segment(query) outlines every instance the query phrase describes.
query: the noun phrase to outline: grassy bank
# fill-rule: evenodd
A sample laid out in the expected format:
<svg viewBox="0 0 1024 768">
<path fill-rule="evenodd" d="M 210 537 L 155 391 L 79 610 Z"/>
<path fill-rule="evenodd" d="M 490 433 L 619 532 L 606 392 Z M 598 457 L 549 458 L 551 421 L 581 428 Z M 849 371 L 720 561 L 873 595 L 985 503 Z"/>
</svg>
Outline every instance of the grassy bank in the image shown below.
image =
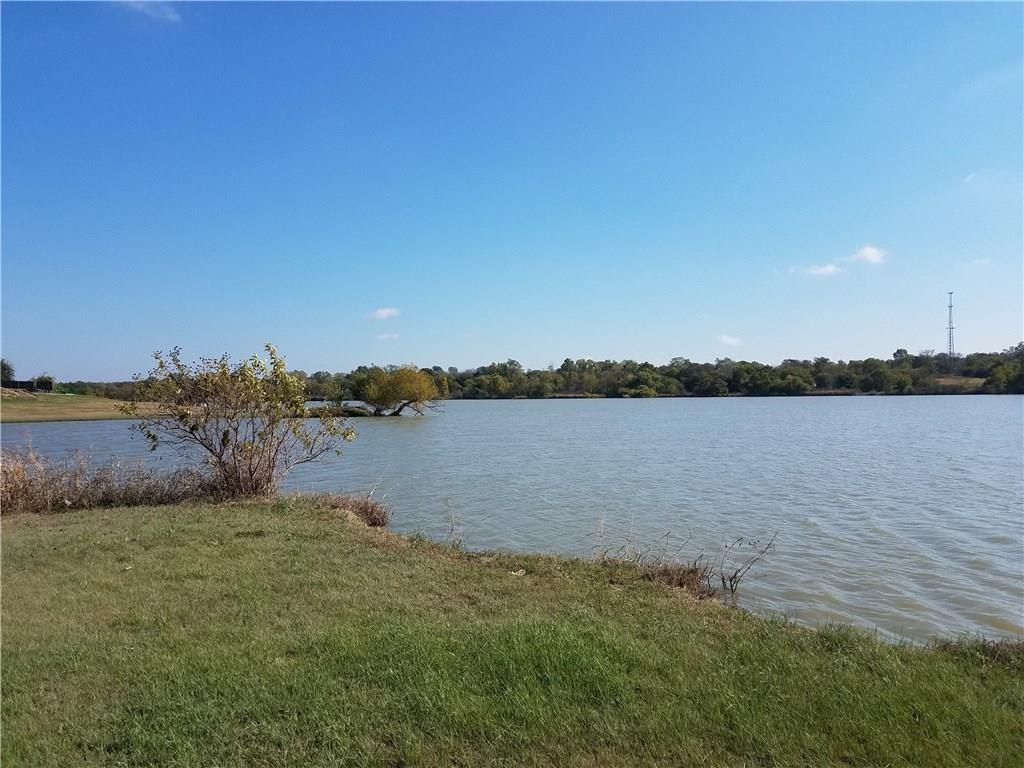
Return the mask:
<svg viewBox="0 0 1024 768">
<path fill-rule="evenodd" d="M 86 395 L 31 393 L 4 389 L 0 403 L 0 423 L 14 423 L 116 419 L 130 418 L 117 410 L 123 401 L 102 397 Z M 347 405 L 340 407 L 322 405 L 311 408 L 311 416 L 318 417 L 323 414 L 347 418 L 369 416 L 370 412 L 363 408 Z"/>
<path fill-rule="evenodd" d="M 1017 765 L 1024 755 L 1024 672 L 1018 659 L 993 659 L 971 644 L 930 650 L 893 646 L 842 628 L 811 631 L 762 619 L 641 579 L 627 567 L 531 556 L 466 554 L 362 526 L 310 498 L 233 505 L 122 509 L 8 517 L 3 520 L 3 762 L 4 766 L 135 765 L 188 766 L 475 765 Z"/>
<path fill-rule="evenodd" d="M 122 401 L 87 395 L 76 395 L 29 393 L 4 390 L 0 405 L 0 420 L 4 423 L 92 420 L 127 418 L 117 410 Z"/>
</svg>

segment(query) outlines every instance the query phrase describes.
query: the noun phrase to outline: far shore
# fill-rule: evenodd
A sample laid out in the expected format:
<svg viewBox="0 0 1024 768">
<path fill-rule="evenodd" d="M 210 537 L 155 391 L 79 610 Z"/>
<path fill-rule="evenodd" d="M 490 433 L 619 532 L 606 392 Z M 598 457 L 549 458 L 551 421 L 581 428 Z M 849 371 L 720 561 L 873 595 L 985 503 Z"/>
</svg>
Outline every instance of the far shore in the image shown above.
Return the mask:
<svg viewBox="0 0 1024 768">
<path fill-rule="evenodd" d="M 52 393 L 30 393 L 4 389 L 0 406 L 0 423 L 8 424 L 45 422 L 132 419 L 119 411 L 123 401 L 91 395 Z M 831 397 L 888 396 L 893 393 L 875 393 L 849 389 L 810 392 L 798 395 L 770 395 L 758 396 L 738 394 L 718 396 L 743 398 L 754 397 L 786 398 L 791 397 Z M 351 418 L 374 417 L 372 413 L 359 406 L 347 404 L 340 408 L 330 405 L 325 401 L 313 401 L 321 404 L 309 408 L 314 419 L 324 411 L 338 417 Z M 985 394 L 972 379 L 948 383 L 941 391 L 915 394 L 952 395 Z M 543 400 L 617 399 L 597 394 L 557 393 Z M 658 396 L 663 399 L 685 399 L 698 397 L 694 395 Z M 493 398 L 473 399 L 484 402 Z M 502 398 L 523 400 L 528 398 Z"/>
<path fill-rule="evenodd" d="M 125 419 L 132 418 L 123 414 L 118 410 L 123 401 L 88 395 L 51 394 L 15 392 L 4 390 L 0 406 L 0 423 L 30 423 L 37 422 Z"/>
</svg>

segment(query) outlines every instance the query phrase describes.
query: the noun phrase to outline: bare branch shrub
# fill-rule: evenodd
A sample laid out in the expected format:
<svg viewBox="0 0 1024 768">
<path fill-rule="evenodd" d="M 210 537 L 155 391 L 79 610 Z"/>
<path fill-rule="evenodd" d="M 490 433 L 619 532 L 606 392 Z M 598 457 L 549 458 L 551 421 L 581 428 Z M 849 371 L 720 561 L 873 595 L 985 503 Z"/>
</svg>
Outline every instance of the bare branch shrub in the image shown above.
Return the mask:
<svg viewBox="0 0 1024 768">
<path fill-rule="evenodd" d="M 461 550 L 465 545 L 466 532 L 464 527 L 457 517 L 450 497 L 445 497 L 445 504 L 447 511 L 449 530 L 445 541 L 450 548 L 456 550 Z"/>
<path fill-rule="evenodd" d="M 739 538 L 724 547 L 717 568 L 723 589 L 728 591 L 731 596 L 735 596 L 741 582 L 747 575 L 755 564 L 763 560 L 768 551 L 773 548 L 777 532 L 763 545 L 757 540 L 753 539 Z M 737 553 L 746 553 L 737 558 Z"/>
<path fill-rule="evenodd" d="M 726 544 L 710 559 L 702 550 L 692 560 L 679 556 L 690 541 L 689 537 L 672 551 L 668 551 L 665 544 L 670 535 L 670 531 L 652 546 L 637 546 L 629 542 L 616 549 L 606 549 L 595 553 L 598 560 L 613 565 L 623 565 L 636 569 L 644 580 L 686 590 L 700 599 L 726 595 L 734 599 L 741 583 L 755 565 L 763 560 L 774 544 L 777 533 L 763 546 L 759 540 L 740 538 Z"/>
</svg>

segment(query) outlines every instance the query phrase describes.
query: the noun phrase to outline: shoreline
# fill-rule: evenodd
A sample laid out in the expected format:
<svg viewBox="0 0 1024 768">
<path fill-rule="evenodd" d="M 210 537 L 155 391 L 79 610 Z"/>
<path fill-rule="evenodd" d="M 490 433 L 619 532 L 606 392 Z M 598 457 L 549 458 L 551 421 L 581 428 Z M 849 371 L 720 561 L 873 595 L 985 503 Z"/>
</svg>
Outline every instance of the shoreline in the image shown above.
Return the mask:
<svg viewBox="0 0 1024 768">
<path fill-rule="evenodd" d="M 945 640 L 926 647 L 884 641 L 845 625 L 808 628 L 753 614 L 643 577 L 629 564 L 502 552 L 471 552 L 365 525 L 314 496 L 284 496 L 263 501 L 101 509 L 3 517 L 5 652 L 4 763 L 32 765 L 100 762 L 275 765 L 335 762 L 445 764 L 455 754 L 463 764 L 575 764 L 599 748 L 600 764 L 742 764 L 767 753 L 779 764 L 1013 764 L 1024 752 L 1024 726 L 1018 700 L 1024 653 L 1021 641 Z"/>
<path fill-rule="evenodd" d="M 348 522 L 404 546 L 434 547 L 445 553 L 488 563 L 497 560 L 540 560 L 583 568 L 605 569 L 615 574 L 608 583 L 621 584 L 621 578 L 636 582 L 641 581 L 665 587 L 701 604 L 715 605 L 769 623 L 780 623 L 805 631 L 814 632 L 827 627 L 849 631 L 888 645 L 928 649 L 936 645 L 948 645 L 966 637 L 988 645 L 1018 645 L 1024 672 L 1024 631 L 992 633 L 968 631 L 952 631 L 934 634 L 927 639 L 915 638 L 847 620 L 803 621 L 779 610 L 750 608 L 742 604 L 743 587 L 731 594 L 727 589 L 718 587 L 718 571 L 709 571 L 710 580 L 702 580 L 697 577 L 691 562 L 675 560 L 648 560 L 606 554 L 589 556 L 548 551 L 531 551 L 512 549 L 477 549 L 465 546 L 461 538 L 438 540 L 421 534 L 397 531 L 390 526 L 390 506 L 359 496 L 348 496 L 327 492 L 287 491 L 265 499 L 242 499 L 219 502 L 196 500 L 177 502 L 155 502 L 40 512 L 14 512 L 0 515 L 0 523 L 15 525 L 21 520 L 58 521 L 68 516 L 89 515 L 130 514 L 135 511 L 166 510 L 171 511 L 198 508 L 225 509 L 250 506 L 269 506 L 287 511 L 295 506 L 316 509 L 341 516 Z M 380 516 L 373 521 L 368 516 Z"/>
<path fill-rule="evenodd" d="M 117 420 L 130 420 L 134 417 L 121 414 L 117 409 L 121 401 L 96 396 L 54 393 L 17 397 L 4 397 L 0 406 L 0 424 L 15 424 Z M 737 393 L 717 396 L 683 395 L 660 395 L 654 398 L 610 397 L 603 395 L 558 395 L 542 398 L 511 397 L 507 398 L 451 398 L 434 401 L 441 406 L 453 402 L 493 402 L 514 401 L 518 402 L 608 400 L 701 400 L 863 397 L 879 397 L 996 396 L 1014 396 L 1009 393 L 991 393 L 979 391 L 958 391 L 915 393 L 888 393 L 841 390 L 798 394 L 778 394 L 756 395 Z M 347 405 L 340 412 L 335 411 L 332 415 L 348 418 L 389 418 L 389 416 L 377 416 L 360 407 Z M 310 418 L 317 418 L 319 408 L 332 408 L 329 406 L 312 407 Z M 54 400 L 40 400 L 36 398 L 54 398 Z"/>
</svg>

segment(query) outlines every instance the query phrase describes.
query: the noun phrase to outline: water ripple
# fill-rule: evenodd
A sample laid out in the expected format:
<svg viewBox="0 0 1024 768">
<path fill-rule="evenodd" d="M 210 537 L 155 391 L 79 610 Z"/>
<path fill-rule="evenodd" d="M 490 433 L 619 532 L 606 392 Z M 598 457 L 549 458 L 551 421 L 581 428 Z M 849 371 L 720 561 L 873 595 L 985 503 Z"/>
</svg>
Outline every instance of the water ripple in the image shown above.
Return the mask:
<svg viewBox="0 0 1024 768">
<path fill-rule="evenodd" d="M 736 536 L 767 538 L 778 531 L 777 544 L 756 580 L 744 585 L 746 604 L 756 610 L 780 611 L 806 622 L 849 621 L 895 637 L 921 638 L 964 631 L 998 634 L 1024 633 L 1024 398 L 980 396 L 453 402 L 426 417 L 356 421 L 359 436 L 341 458 L 299 468 L 288 480 L 289 489 L 364 492 L 372 486 L 394 506 L 396 528 L 444 538 L 453 512 L 465 530 L 470 546 L 589 555 L 597 548 L 657 542 L 685 545 L 682 555 L 714 551 Z M 130 440 L 126 421 L 7 425 L 1 431 L 4 446 L 32 445 L 52 457 L 83 449 L 101 460 L 112 457 L 174 464 L 174 456 L 149 455 L 142 440 Z"/>
</svg>

